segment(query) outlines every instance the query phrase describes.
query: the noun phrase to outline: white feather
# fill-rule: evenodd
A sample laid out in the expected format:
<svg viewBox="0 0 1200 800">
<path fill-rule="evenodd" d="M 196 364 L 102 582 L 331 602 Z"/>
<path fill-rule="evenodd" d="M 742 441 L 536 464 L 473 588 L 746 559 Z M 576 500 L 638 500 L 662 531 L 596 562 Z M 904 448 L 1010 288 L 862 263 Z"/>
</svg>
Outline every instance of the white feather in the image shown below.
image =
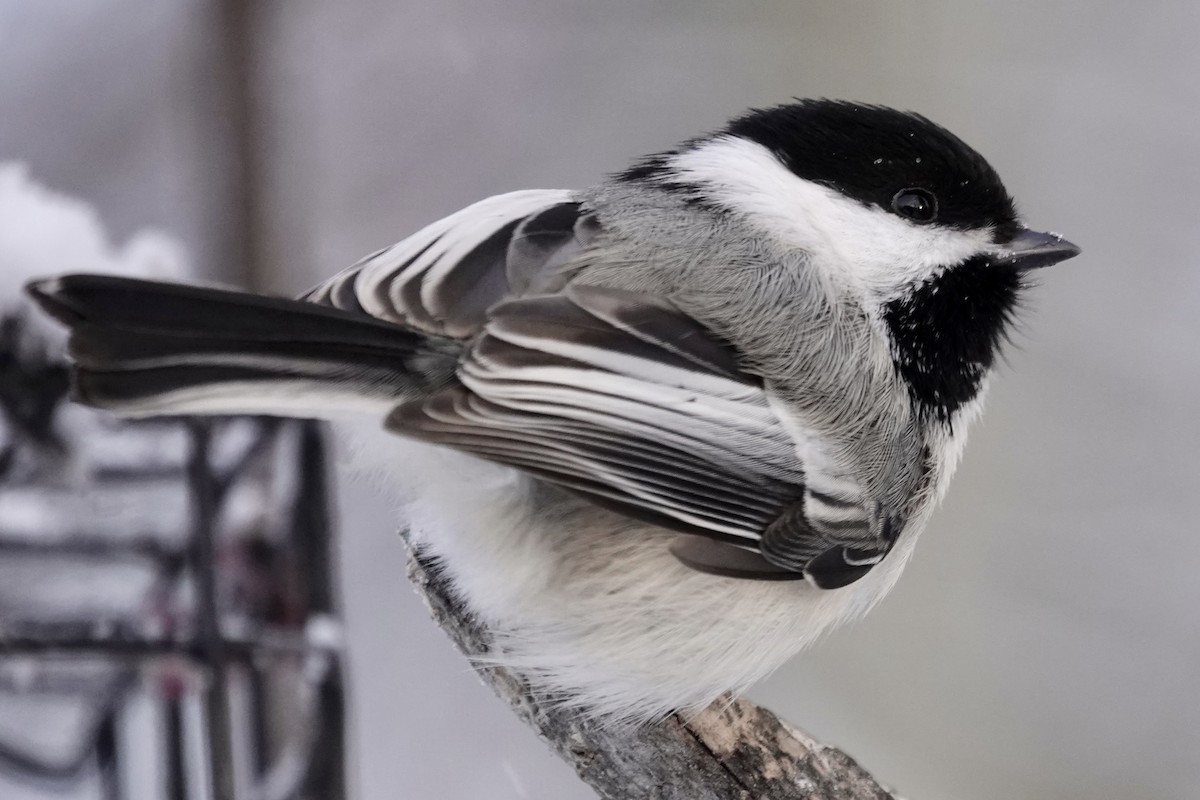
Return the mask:
<svg viewBox="0 0 1200 800">
<path fill-rule="evenodd" d="M 911 551 L 912 537 L 903 537 L 891 554 L 862 580 L 842 589 L 821 592 L 802 582 L 761 582 L 723 578 L 697 573 L 671 557 L 666 546 L 672 534 L 563 496 L 553 502 L 515 471 L 439 451 L 435 463 L 425 463 L 408 478 L 420 480 L 404 510 L 422 547 L 443 560 L 459 594 L 496 630 L 499 649 L 491 660 L 527 674 L 538 690 L 614 722 L 634 722 L 705 706 L 725 691 L 745 689 L 839 623 L 863 614 L 892 586 Z"/>
<path fill-rule="evenodd" d="M 153 396 L 120 403 L 109 401 L 105 407 L 125 417 L 147 417 L 167 415 L 253 415 L 260 414 L 329 420 L 343 413 L 361 413 L 370 415 L 378 422 L 394 405 L 395 401 L 366 395 L 355 385 L 338 386 L 325 380 L 290 379 L 275 381 L 235 381 L 216 383 L 159 393 Z"/>
<path fill-rule="evenodd" d="M 715 200 L 742 213 L 763 232 L 790 247 L 807 252 L 835 286 L 857 286 L 861 296 L 872 303 L 886 302 L 941 270 L 994 247 L 989 229 L 962 231 L 931 225 L 917 225 L 883 209 L 862 204 L 827 186 L 799 178 L 761 144 L 736 136 L 720 136 L 674 157 L 671 165 L 684 181 L 702 185 Z"/>
</svg>

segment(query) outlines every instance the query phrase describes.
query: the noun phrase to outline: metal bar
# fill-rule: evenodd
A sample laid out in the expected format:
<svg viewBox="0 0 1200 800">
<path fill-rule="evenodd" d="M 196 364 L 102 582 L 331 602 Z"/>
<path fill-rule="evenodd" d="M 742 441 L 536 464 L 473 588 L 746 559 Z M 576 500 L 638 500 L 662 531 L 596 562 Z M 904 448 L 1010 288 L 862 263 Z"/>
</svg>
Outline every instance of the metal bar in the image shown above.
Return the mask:
<svg viewBox="0 0 1200 800">
<path fill-rule="evenodd" d="M 141 627 L 124 620 L 95 619 L 82 621 L 0 621 L 0 656 L 24 655 L 24 648 L 40 653 L 49 650 L 79 651 L 92 649 L 102 656 L 130 653 L 169 654 L 198 652 L 204 641 L 185 628 L 171 636 L 149 636 Z M 260 653 L 264 655 L 301 655 L 306 653 L 338 650 L 336 641 L 311 640 L 297 629 L 244 623 L 240 634 L 222 636 L 227 651 L 234 655 Z M 337 624 L 330 618 L 327 624 Z"/>
<path fill-rule="evenodd" d="M 130 556 L 155 560 L 175 559 L 181 555 L 181 551 L 150 536 L 139 536 L 124 540 L 112 540 L 93 535 L 74 533 L 58 536 L 48 536 L 43 539 L 6 537 L 0 531 L 0 554 L 11 554 L 50 555 L 96 559 L 113 559 L 126 558 Z"/>
<path fill-rule="evenodd" d="M 216 568 L 216 488 L 210 465 L 211 423 L 207 420 L 190 421 L 191 445 L 187 468 L 192 499 L 193 526 L 191 564 L 197 591 L 197 624 L 201 658 L 205 661 L 209 680 L 204 699 L 211 783 L 214 800 L 235 800 L 234 776 L 232 767 L 233 751 L 230 733 L 229 697 L 227 679 L 227 644 L 221 635 Z"/>
<path fill-rule="evenodd" d="M 182 694 L 175 694 L 166 698 L 165 705 L 167 767 L 166 772 L 166 800 L 188 800 L 186 747 L 184 737 Z"/>
<path fill-rule="evenodd" d="M 254 762 L 252 766 L 255 781 L 261 779 L 268 769 L 273 752 L 273 744 L 270 732 L 270 710 L 267 696 L 268 686 L 263 672 L 264 666 L 252 663 L 247 666 L 250 694 Z"/>
<path fill-rule="evenodd" d="M 318 424 L 307 421 L 300 423 L 300 471 L 291 529 L 298 555 L 299 567 L 304 584 L 306 611 L 310 618 L 316 614 L 333 615 L 337 607 L 337 589 L 333 577 L 335 562 L 323 432 Z M 329 800 L 344 800 L 346 793 L 345 735 L 345 702 L 342 672 L 339 655 L 331 655 L 331 663 L 318 688 L 316 723 L 319 727 L 311 752 L 311 758 L 300 796 L 319 797 Z"/>
<path fill-rule="evenodd" d="M 312 750 L 312 758 L 300 797 L 319 797 L 325 800 L 344 800 L 346 796 L 346 756 L 344 731 L 345 725 L 345 704 L 341 666 L 335 655 L 333 664 L 319 686 L 317 702 L 319 710 L 316 716 L 319 726 Z"/>
<path fill-rule="evenodd" d="M 117 744 L 116 719 L 117 712 L 115 702 L 114 707 L 110 709 L 98 728 L 95 739 L 94 750 L 101 783 L 101 794 L 104 800 L 120 800 L 122 796 L 119 767 L 118 763 L 119 751 Z"/>
<path fill-rule="evenodd" d="M 304 585 L 306 609 L 309 614 L 334 612 L 336 605 L 336 588 L 332 577 L 335 560 L 331 538 L 330 511 L 325 455 L 325 445 L 321 429 L 317 424 L 306 421 L 300 423 L 299 471 L 290 529 L 299 562 L 299 569 Z"/>
<path fill-rule="evenodd" d="M 226 199 L 232 210 L 230 220 L 235 226 L 231 242 L 235 262 L 240 268 L 240 278 L 253 287 L 262 288 L 263 280 L 261 258 L 261 210 L 257 179 L 261 177 L 258 159 L 257 123 L 254 111 L 253 58 L 257 4 L 239 0 L 218 0 L 217 9 L 221 37 L 218 79 L 222 82 L 222 109 L 225 114 L 232 167 L 226 178 L 229 191 Z"/>
<path fill-rule="evenodd" d="M 55 636 L 27 635 L 7 631 L 0 634 L 0 657 L 54 656 L 75 657 L 83 655 L 115 659 L 133 659 L 161 656 L 184 656 L 204 666 L 210 665 L 208 641 L 200 639 L 109 638 L 101 636 Z M 337 646 L 308 641 L 303 636 L 280 633 L 271 633 L 254 636 L 225 639 L 222 646 L 225 663 L 244 662 L 261 657 L 272 658 L 289 658 L 315 652 L 337 652 Z"/>
<path fill-rule="evenodd" d="M 120 466 L 102 465 L 94 468 L 91 473 L 91 478 L 94 483 L 99 484 L 141 483 L 153 481 L 158 482 L 169 480 L 180 480 L 184 478 L 185 470 L 182 466 L 166 465 L 148 467 L 138 466 Z"/>
</svg>

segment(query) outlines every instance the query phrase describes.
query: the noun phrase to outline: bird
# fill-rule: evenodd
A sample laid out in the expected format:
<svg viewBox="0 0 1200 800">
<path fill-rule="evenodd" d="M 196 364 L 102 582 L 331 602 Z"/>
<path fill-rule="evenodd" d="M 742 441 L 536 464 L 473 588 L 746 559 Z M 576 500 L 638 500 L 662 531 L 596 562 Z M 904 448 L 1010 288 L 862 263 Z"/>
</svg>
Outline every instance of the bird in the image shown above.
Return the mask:
<svg viewBox="0 0 1200 800">
<path fill-rule="evenodd" d="M 945 128 L 914 112 L 843 100 L 798 100 L 744 112 L 716 130 L 638 160 L 587 189 L 517 191 L 484 199 L 372 254 L 296 299 L 111 276 L 76 274 L 35 281 L 27 293 L 67 328 L 75 399 L 126 416 L 255 413 L 331 417 L 350 411 L 372 420 L 371 449 L 402 439 L 418 444 L 392 468 L 425 481 L 409 509 L 415 547 L 443 568 L 457 596 L 495 634 L 492 661 L 515 670 L 546 700 L 611 724 L 637 724 L 704 707 L 726 692 L 741 692 L 839 624 L 863 615 L 893 587 L 955 470 L 1034 272 L 1081 252 L 1061 236 L 1027 228 L 999 176 L 983 156 Z"/>
</svg>

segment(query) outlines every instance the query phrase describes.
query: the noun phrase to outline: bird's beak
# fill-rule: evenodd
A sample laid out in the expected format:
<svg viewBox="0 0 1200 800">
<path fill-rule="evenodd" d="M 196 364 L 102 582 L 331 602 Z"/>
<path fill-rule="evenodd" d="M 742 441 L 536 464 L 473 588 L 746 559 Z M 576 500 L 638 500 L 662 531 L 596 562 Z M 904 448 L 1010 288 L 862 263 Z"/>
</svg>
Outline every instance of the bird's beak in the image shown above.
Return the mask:
<svg viewBox="0 0 1200 800">
<path fill-rule="evenodd" d="M 996 258 L 996 263 L 1013 266 L 1020 270 L 1028 270 L 1046 267 L 1076 256 L 1081 252 L 1080 248 L 1056 234 L 1039 232 L 1027 229 L 1022 229 L 1012 240 L 1005 244 Z"/>
</svg>

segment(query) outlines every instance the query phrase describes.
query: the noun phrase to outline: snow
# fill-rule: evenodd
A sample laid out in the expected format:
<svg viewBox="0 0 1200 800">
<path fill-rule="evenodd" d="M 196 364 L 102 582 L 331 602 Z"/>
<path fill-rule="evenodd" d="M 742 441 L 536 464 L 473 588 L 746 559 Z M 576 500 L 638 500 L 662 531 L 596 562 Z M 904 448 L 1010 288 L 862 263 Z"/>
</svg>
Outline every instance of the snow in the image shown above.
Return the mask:
<svg viewBox="0 0 1200 800">
<path fill-rule="evenodd" d="M 167 279 L 186 276 L 190 271 L 182 246 L 172 237 L 154 230 L 141 230 L 123 244 L 114 244 L 106 232 L 98 213 L 84 202 L 47 188 L 32 178 L 26 166 L 19 162 L 0 162 L 0 313 L 23 304 L 22 286 L 31 279 L 73 272 L 98 272 Z"/>
</svg>

